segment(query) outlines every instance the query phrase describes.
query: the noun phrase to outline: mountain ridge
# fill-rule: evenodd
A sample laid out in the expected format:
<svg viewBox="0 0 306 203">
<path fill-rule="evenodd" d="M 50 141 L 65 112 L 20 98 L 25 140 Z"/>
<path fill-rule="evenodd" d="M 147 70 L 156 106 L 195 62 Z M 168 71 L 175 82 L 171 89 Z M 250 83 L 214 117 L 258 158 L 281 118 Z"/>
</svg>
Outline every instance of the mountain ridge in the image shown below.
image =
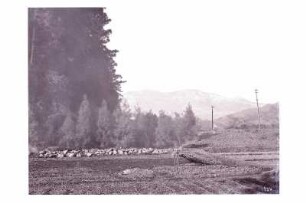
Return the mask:
<svg viewBox="0 0 306 203">
<path fill-rule="evenodd" d="M 233 113 L 217 119 L 216 120 L 215 122 L 218 127 L 225 128 L 234 128 L 253 127 L 257 127 L 258 125 L 258 115 L 257 108 L 249 108 L 251 109 L 246 109 L 239 112 Z M 260 112 L 261 126 L 264 127 L 278 127 L 279 125 L 279 105 L 278 103 L 274 103 L 272 104 L 267 104 L 263 106 L 260 107 Z"/>
<path fill-rule="evenodd" d="M 185 109 L 188 104 L 191 104 L 195 115 L 202 119 L 211 119 L 211 106 L 214 105 L 214 115 L 216 119 L 224 116 L 229 114 L 256 107 L 256 103 L 240 97 L 234 98 L 226 97 L 218 94 L 205 92 L 200 90 L 192 89 L 185 89 L 181 90 L 164 92 L 153 90 L 148 90 L 132 91 L 126 92 L 122 94 L 124 98 L 133 110 L 136 107 L 140 107 L 144 111 L 152 111 L 153 113 L 157 113 L 162 110 L 169 114 L 173 115 L 175 112 L 182 113 Z"/>
</svg>

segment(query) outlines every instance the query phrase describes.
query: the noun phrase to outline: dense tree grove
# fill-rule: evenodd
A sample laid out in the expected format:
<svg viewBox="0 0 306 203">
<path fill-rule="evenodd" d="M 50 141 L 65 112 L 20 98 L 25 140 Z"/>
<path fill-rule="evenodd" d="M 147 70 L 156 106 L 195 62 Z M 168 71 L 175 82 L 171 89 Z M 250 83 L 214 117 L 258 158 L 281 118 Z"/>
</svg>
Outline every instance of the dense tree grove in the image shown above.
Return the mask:
<svg viewBox="0 0 306 203">
<path fill-rule="evenodd" d="M 103 8 L 30 8 L 29 13 L 29 133 L 29 142 L 31 146 L 45 147 L 50 146 L 58 146 L 68 148 L 99 147 L 103 148 L 112 147 L 168 147 L 175 146 L 194 138 L 196 131 L 196 118 L 189 104 L 183 114 L 172 117 L 161 111 L 158 116 L 151 112 L 143 112 L 138 108 L 135 112 L 131 112 L 129 105 L 120 99 L 120 87 L 123 82 L 120 75 L 116 73 L 116 63 L 114 59 L 118 50 L 109 50 L 106 45 L 109 41 L 111 30 L 104 28 L 110 21 Z"/>
<path fill-rule="evenodd" d="M 132 113 L 127 103 L 121 102 L 123 103 L 120 108 L 118 107 L 112 114 L 103 104 L 99 112 L 98 129 L 96 134 L 97 138 L 95 147 L 99 147 L 103 148 L 114 147 L 122 148 L 129 147 L 155 147 L 159 148 L 176 147 L 190 140 L 194 139 L 200 127 L 197 124 L 196 119 L 190 105 L 187 106 L 185 111 L 182 115 L 178 114 L 174 117 L 171 116 L 162 111 L 157 115 L 151 112 L 142 112 L 140 108 L 137 108 L 135 112 Z"/>
<path fill-rule="evenodd" d="M 95 145 L 101 137 L 95 134 L 102 128 L 96 125 L 98 121 L 100 109 L 104 100 L 107 104 L 107 107 L 110 112 L 114 111 L 120 101 L 120 86 L 122 82 L 121 76 L 117 74 L 115 69 L 116 63 L 114 59 L 118 50 L 109 50 L 106 45 L 109 40 L 110 30 L 104 28 L 110 21 L 103 8 L 31 8 L 29 11 L 29 47 L 29 138 L 30 144 L 41 145 L 57 145 L 62 144 L 68 146 L 84 146 Z"/>
</svg>

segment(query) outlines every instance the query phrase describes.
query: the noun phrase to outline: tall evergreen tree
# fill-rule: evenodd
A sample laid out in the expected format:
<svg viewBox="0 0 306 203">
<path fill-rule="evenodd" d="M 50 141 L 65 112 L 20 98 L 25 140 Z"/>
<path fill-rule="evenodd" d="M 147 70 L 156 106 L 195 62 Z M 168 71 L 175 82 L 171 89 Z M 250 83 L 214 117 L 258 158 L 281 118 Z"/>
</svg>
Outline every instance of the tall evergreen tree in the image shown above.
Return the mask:
<svg viewBox="0 0 306 203">
<path fill-rule="evenodd" d="M 183 143 L 184 139 L 183 139 L 185 134 L 184 125 L 184 120 L 179 113 L 177 113 L 176 111 L 175 116 L 173 120 L 174 121 L 173 128 L 174 126 L 175 142 L 176 140 L 175 145 L 176 147 L 181 146 Z"/>
<path fill-rule="evenodd" d="M 83 100 L 80 106 L 79 112 L 78 113 L 78 117 L 76 127 L 76 135 L 77 147 L 80 147 L 85 146 L 90 142 L 91 136 L 91 118 L 90 105 L 88 99 L 86 95 L 84 95 L 83 98 Z"/>
<path fill-rule="evenodd" d="M 183 118 L 183 130 L 184 134 L 183 139 L 184 141 L 193 139 L 196 135 L 195 129 L 196 123 L 196 118 L 192 109 L 192 106 L 189 104 L 188 104 L 184 113 Z"/>
<path fill-rule="evenodd" d="M 119 103 L 121 81 L 121 76 L 115 72 L 116 63 L 114 59 L 118 50 L 112 50 L 107 47 L 111 30 L 104 27 L 110 22 L 104 8 L 29 8 L 29 51 L 29 104 L 40 132 L 38 136 L 46 145 L 57 144 L 60 134 L 59 129 L 63 125 L 66 115 L 59 109 L 64 108 L 64 112 L 70 111 L 74 114 L 78 114 L 79 108 L 85 94 L 93 110 L 98 109 L 103 99 L 107 102 L 110 111 L 113 111 Z M 91 114 L 91 127 L 90 131 L 96 131 L 97 115 Z M 55 103 L 62 108 L 54 108 Z"/>
<path fill-rule="evenodd" d="M 175 132 L 174 125 L 172 117 L 165 114 L 165 112 L 161 111 L 159 113 L 158 122 L 156 130 L 156 142 L 155 146 L 160 148 L 169 147 L 174 145 L 176 140 L 175 137 Z"/>
<path fill-rule="evenodd" d="M 153 147 L 156 141 L 156 128 L 158 123 L 157 122 L 158 120 L 156 115 L 150 111 L 144 115 L 142 122 L 144 134 L 144 146 L 147 147 Z"/>
<path fill-rule="evenodd" d="M 102 147 L 105 148 L 113 145 L 112 140 L 114 128 L 114 121 L 113 116 L 109 110 L 108 109 L 106 101 L 103 100 L 102 104 L 99 110 L 97 125 L 97 136 L 96 140 L 99 144 L 101 148 Z"/>
<path fill-rule="evenodd" d="M 135 113 L 133 122 L 132 123 L 132 131 L 135 142 L 134 141 L 134 146 L 137 147 L 152 147 L 155 143 L 155 130 L 157 126 L 157 116 L 151 112 L 152 111 L 146 113 L 142 112 L 140 108 L 137 108 Z"/>
<path fill-rule="evenodd" d="M 77 146 L 76 139 L 76 127 L 75 122 L 73 116 L 73 114 L 69 112 L 65 119 L 64 123 L 63 124 L 60 129 L 61 141 L 60 139 L 59 145 L 63 147 L 72 148 L 76 147 Z"/>
<path fill-rule="evenodd" d="M 39 136 L 39 128 L 38 121 L 37 123 L 35 116 L 34 118 L 34 114 L 32 110 L 30 108 L 29 113 L 29 145 L 32 146 L 37 146 L 38 144 L 39 138 L 38 134 Z"/>
<path fill-rule="evenodd" d="M 123 101 L 121 107 L 116 109 L 116 111 L 114 113 L 115 120 L 116 124 L 116 128 L 114 130 L 114 138 L 113 143 L 115 143 L 117 147 L 128 147 L 134 142 L 133 138 L 132 129 L 132 121 L 131 119 L 132 115 L 130 109 L 128 105 L 125 101 Z"/>
</svg>

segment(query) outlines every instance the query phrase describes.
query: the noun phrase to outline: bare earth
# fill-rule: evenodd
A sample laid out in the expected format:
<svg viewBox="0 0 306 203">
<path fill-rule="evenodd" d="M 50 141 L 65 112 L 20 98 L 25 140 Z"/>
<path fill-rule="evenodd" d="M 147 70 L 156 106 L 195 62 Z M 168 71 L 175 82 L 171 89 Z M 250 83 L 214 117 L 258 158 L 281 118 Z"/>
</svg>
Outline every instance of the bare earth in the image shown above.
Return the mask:
<svg viewBox="0 0 306 203">
<path fill-rule="evenodd" d="M 278 174 L 274 172 L 278 170 L 278 152 L 274 151 L 267 151 L 263 152 L 246 152 L 216 153 L 216 154 L 236 160 L 242 160 L 253 164 L 247 165 L 234 166 L 228 165 L 203 165 L 189 162 L 181 157 L 179 166 L 175 165 L 173 157 L 169 154 L 159 155 L 142 155 L 91 157 L 50 159 L 29 158 L 29 194 L 242 194 L 265 193 L 274 194 L 279 192 Z M 146 176 L 132 176 L 120 174 L 124 170 L 133 168 L 148 169 L 153 173 Z"/>
</svg>

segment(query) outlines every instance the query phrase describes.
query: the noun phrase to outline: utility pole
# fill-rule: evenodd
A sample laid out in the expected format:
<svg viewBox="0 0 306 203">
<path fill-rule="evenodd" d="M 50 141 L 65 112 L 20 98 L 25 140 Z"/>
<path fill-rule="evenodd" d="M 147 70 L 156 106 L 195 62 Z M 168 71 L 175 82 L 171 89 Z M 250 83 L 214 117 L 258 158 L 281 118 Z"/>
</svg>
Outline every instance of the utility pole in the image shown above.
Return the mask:
<svg viewBox="0 0 306 203">
<path fill-rule="evenodd" d="M 35 37 L 36 37 L 35 34 L 35 26 L 33 22 L 32 34 L 31 32 L 32 36 L 31 34 L 31 39 L 30 44 L 31 42 L 31 47 L 30 54 L 29 65 L 32 65 L 33 63 L 34 55 Z M 36 9 L 34 9 L 33 14 L 34 17 L 36 14 Z"/>
<path fill-rule="evenodd" d="M 258 95 L 258 91 L 259 90 L 255 89 L 256 100 L 258 113 L 258 130 L 259 132 L 261 128 L 260 113 L 258 100 L 258 96 L 257 93 Z"/>
<path fill-rule="evenodd" d="M 214 129 L 214 114 L 213 116 L 214 113 L 213 108 L 214 110 L 214 106 L 211 106 L 212 112 L 212 126 L 211 127 L 213 131 Z"/>
<path fill-rule="evenodd" d="M 34 53 L 34 49 L 35 43 L 34 45 L 35 35 L 35 29 L 33 24 L 32 35 L 31 40 L 30 44 L 31 42 L 30 60 L 30 65 L 34 64 L 33 63 Z"/>
</svg>

